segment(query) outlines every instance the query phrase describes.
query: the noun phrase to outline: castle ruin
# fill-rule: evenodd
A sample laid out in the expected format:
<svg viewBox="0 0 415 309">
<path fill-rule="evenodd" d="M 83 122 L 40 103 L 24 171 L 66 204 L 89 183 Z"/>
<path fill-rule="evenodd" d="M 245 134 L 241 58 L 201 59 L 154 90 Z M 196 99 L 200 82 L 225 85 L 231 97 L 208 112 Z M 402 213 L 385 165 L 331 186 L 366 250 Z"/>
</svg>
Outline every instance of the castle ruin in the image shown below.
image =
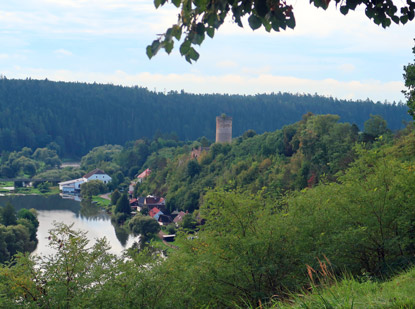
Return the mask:
<svg viewBox="0 0 415 309">
<path fill-rule="evenodd" d="M 232 140 L 232 117 L 226 116 L 225 114 L 221 114 L 223 115 L 216 117 L 216 143 L 230 143 Z"/>
</svg>

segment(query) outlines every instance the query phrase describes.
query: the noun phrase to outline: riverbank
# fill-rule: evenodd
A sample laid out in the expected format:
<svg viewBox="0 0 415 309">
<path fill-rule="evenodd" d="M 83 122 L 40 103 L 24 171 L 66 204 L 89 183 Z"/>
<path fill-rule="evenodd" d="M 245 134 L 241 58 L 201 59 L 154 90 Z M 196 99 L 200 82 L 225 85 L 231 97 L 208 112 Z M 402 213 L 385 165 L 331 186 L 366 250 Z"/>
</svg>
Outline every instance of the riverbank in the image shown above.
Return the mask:
<svg viewBox="0 0 415 309">
<path fill-rule="evenodd" d="M 0 187 L 0 195 L 4 196 L 7 195 L 40 195 L 44 196 L 59 195 L 59 188 L 57 187 L 50 187 L 47 191 L 43 191 L 42 189 L 31 187 L 23 187 L 19 188 L 11 187 Z"/>
<path fill-rule="evenodd" d="M 36 186 L 15 186 L 14 181 L 0 181 L 0 194 L 5 195 L 43 195 L 45 196 L 56 195 L 60 194 L 58 186 L 52 186 L 43 183 Z"/>
</svg>

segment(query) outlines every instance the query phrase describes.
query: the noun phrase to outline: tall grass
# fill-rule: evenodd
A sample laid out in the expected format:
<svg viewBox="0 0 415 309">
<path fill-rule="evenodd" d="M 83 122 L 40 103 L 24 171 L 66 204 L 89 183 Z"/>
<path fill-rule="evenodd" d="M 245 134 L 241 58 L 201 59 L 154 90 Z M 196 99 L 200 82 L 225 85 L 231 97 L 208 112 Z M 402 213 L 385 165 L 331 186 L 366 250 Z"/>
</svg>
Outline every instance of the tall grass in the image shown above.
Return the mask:
<svg viewBox="0 0 415 309">
<path fill-rule="evenodd" d="M 325 284 L 323 278 L 316 278 L 316 275 L 321 275 L 320 271 L 310 270 L 313 279 L 316 284 L 311 286 L 311 292 L 305 292 L 301 294 L 292 295 L 290 300 L 283 302 L 275 302 L 271 304 L 272 308 L 365 308 L 415 308 L 415 268 L 412 268 L 384 283 L 370 281 L 360 282 L 354 278 L 345 278 L 342 280 L 334 280 L 331 285 Z"/>
</svg>

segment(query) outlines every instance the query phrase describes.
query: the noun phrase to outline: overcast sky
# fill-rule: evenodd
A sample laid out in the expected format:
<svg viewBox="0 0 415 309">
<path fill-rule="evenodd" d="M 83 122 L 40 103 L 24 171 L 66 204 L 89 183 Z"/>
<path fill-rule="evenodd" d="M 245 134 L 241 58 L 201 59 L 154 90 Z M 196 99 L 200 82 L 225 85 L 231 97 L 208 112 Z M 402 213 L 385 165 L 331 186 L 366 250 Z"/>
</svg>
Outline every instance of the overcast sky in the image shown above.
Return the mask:
<svg viewBox="0 0 415 309">
<path fill-rule="evenodd" d="M 262 30 L 251 31 L 246 21 L 244 30 L 240 28 L 229 18 L 213 39 L 207 38 L 198 50 L 201 56 L 198 62 L 190 65 L 179 54 L 177 48 L 169 56 L 162 51 L 150 61 L 145 54 L 145 47 L 177 20 L 178 10 L 170 4 L 156 11 L 151 1 L 137 0 L 7 0 L 0 3 L 0 73 L 9 78 L 31 78 L 52 80 L 109 83 L 125 85 L 136 85 L 159 91 L 182 90 L 194 93 L 227 93 L 250 94 L 277 92 L 314 93 L 346 99 L 371 99 L 377 101 L 405 101 L 401 92 L 404 88 L 402 76 L 404 65 L 414 61 L 413 49 L 415 33 L 415 22 L 402 26 L 393 25 L 386 30 L 370 22 L 361 9 L 344 17 L 333 4 L 327 11 L 312 7 L 307 0 L 291 1 L 296 18 L 297 26 L 294 30 L 269 34 Z"/>
</svg>

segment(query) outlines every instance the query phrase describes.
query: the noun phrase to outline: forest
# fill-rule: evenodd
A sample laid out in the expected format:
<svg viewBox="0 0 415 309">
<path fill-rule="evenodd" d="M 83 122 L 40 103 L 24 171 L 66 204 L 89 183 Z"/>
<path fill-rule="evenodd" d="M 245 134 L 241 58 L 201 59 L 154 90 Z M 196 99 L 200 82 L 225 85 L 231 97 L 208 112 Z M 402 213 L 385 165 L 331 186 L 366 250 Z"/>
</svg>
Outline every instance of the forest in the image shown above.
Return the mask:
<svg viewBox="0 0 415 309">
<path fill-rule="evenodd" d="M 211 144 L 204 138 L 187 145 L 160 139 L 147 144 L 139 139 L 125 147 L 107 145 L 95 148 L 82 161 L 83 168 L 96 165 L 111 167 L 119 181 L 129 178 L 129 158 L 141 170 L 150 165 L 155 170 L 136 190 L 137 194 L 153 191 L 166 194 L 168 208 L 190 210 L 196 220 L 205 222 L 192 231 L 178 230 L 177 249 L 169 250 L 165 259 L 151 243 L 128 250 L 122 258 L 108 253 L 108 245 L 103 239 L 90 247 L 82 232 L 58 223 L 51 232 L 50 243 L 57 255 L 49 257 L 34 257 L 18 255 L 12 264 L 3 265 L 0 269 L 0 305 L 6 307 L 18 305 L 22 307 L 138 307 L 171 308 L 225 307 L 278 308 L 289 305 L 298 294 L 304 299 L 324 286 L 340 287 L 348 282 L 356 287 L 342 301 L 343 306 L 350 307 L 358 303 L 359 287 L 386 283 L 395 275 L 406 270 L 410 271 L 415 260 L 413 194 L 415 190 L 415 137 L 413 123 L 400 131 L 392 132 L 383 118 L 374 115 L 365 121 L 363 131 L 359 132 L 353 124 L 340 123 L 337 115 L 314 115 L 308 112 L 300 121 L 263 135 L 249 130 L 229 144 Z M 388 307 L 413 305 L 413 299 L 407 294 L 399 298 L 382 298 L 382 304 Z M 192 148 L 207 144 L 211 147 L 196 158 L 191 158 Z"/>
<path fill-rule="evenodd" d="M 404 127 L 403 121 L 409 121 L 408 108 L 404 103 L 391 103 L 366 101 L 349 101 L 309 94 L 292 94 L 286 93 L 260 94 L 252 96 L 208 94 L 191 94 L 183 92 L 155 92 L 144 88 L 97 84 L 54 82 L 46 80 L 10 80 L 3 76 L 0 80 L 0 148 L 3 154 L 27 147 L 33 149 L 49 147 L 55 149 L 61 158 L 73 158 L 78 159 L 95 147 L 107 144 L 115 144 L 122 145 L 128 141 L 140 139 L 150 139 L 169 134 L 173 140 L 192 141 L 204 136 L 212 141 L 215 134 L 215 117 L 224 113 L 233 117 L 233 136 L 239 136 L 250 129 L 258 133 L 271 132 L 298 121 L 308 112 L 316 114 L 335 114 L 340 116 L 340 121 L 355 124 L 361 129 L 370 115 L 381 115 L 393 131 Z"/>
<path fill-rule="evenodd" d="M 195 139 L 179 135 L 188 130 L 172 132 L 158 127 L 146 136 L 120 142 L 99 144 L 98 134 L 84 145 L 80 168 L 60 167 L 62 157 L 66 156 L 64 139 L 47 138 L 42 146 L 24 147 L 3 151 L 0 172 L 3 177 L 31 177 L 41 179 L 74 179 L 96 168 L 102 169 L 112 177 L 112 182 L 98 191 L 113 190 L 114 225 L 116 229 L 125 224 L 130 231 L 145 236 L 121 256 L 110 254 L 108 244 L 104 238 L 91 245 L 83 232 L 63 223 L 56 223 L 48 239 L 56 254 L 49 256 L 32 256 L 28 254 L 36 245 L 36 214 L 27 210 L 15 214 L 12 204 L 1 208 L 0 241 L 1 258 L 0 273 L 0 307 L 84 308 L 95 307 L 110 307 L 194 308 L 219 307 L 282 308 L 296 303 L 300 306 L 315 295 L 319 301 L 314 307 L 343 305 L 351 308 L 362 296 L 357 293 L 364 286 L 385 286 L 403 276 L 413 276 L 415 260 L 413 194 L 415 190 L 415 135 L 412 121 L 397 131 L 398 119 L 387 118 L 397 111 L 407 112 L 407 107 L 400 104 L 381 104 L 369 102 L 346 102 L 314 96 L 273 95 L 245 97 L 229 96 L 230 102 L 245 98 L 246 112 L 260 100 L 268 115 L 274 107 L 271 99 L 303 102 L 320 100 L 294 121 L 278 124 L 279 128 L 269 129 L 271 120 L 258 121 L 259 130 L 236 125 L 232 143 L 213 143 L 209 134 L 198 135 Z M 185 210 L 187 223 L 175 227 L 176 237 L 173 247 L 161 250 L 154 235 L 160 228 L 154 220 L 144 214 L 131 215 L 126 194 L 115 196 L 118 190 L 126 192 L 133 179 L 148 167 L 152 173 L 142 182 L 135 185 L 133 196 L 138 197 L 150 194 L 165 197 L 167 211 Z M 216 98 L 219 103 L 225 96 L 202 96 L 174 93 L 168 94 L 152 93 L 140 88 L 94 85 L 103 89 L 139 93 L 159 98 L 179 97 L 195 98 L 193 104 L 201 104 L 205 98 Z M 349 107 L 356 103 L 359 117 L 348 123 L 338 114 L 322 114 L 323 106 L 343 104 Z M 382 296 L 382 304 L 387 307 L 414 305 L 410 292 L 398 297 Z M 90 95 L 91 85 L 81 84 L 53 83 L 46 81 L 10 81 L 3 79 L 4 83 L 33 83 L 47 87 L 82 87 Z M 78 107 L 85 125 L 84 138 L 102 131 L 89 129 L 88 108 Z M 327 288 L 347 290 L 347 297 L 333 298 Z M 80 191 L 85 195 L 94 195 L 92 186 L 84 186 Z M 110 96 L 107 92 L 101 99 L 110 106 Z M 134 124 L 127 132 L 146 127 Z M 386 114 L 374 113 L 378 105 Z M 61 116 L 76 125 L 78 120 Z M 217 112 L 209 103 L 213 119 Z M 320 104 L 322 109 L 314 112 L 309 111 Z M 48 116 L 52 124 L 54 112 L 50 111 Z M 122 132 L 125 122 L 121 121 L 118 126 Z M 344 288 L 347 284 L 355 286 L 354 290 Z M 188 112 L 190 107 L 183 103 L 182 108 Z M 362 107 L 367 106 L 367 115 L 362 112 Z M 197 121 L 200 128 L 204 127 L 203 121 Z M 251 115 L 251 125 L 257 120 Z M 97 116 L 101 109 L 95 105 Z"/>
</svg>

